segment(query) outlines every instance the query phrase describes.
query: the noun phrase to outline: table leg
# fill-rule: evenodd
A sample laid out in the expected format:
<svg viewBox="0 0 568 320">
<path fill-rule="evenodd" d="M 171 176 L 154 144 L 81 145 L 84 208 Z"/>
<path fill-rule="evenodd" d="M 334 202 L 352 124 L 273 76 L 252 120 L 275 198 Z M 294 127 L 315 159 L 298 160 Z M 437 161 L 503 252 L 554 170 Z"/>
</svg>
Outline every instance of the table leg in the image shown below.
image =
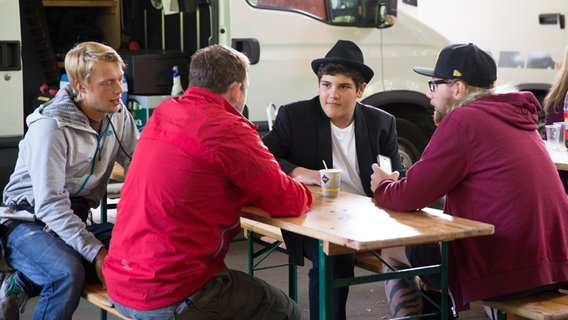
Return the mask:
<svg viewBox="0 0 568 320">
<path fill-rule="evenodd" d="M 334 286 L 332 285 L 333 279 L 333 264 L 332 260 L 324 252 L 323 245 L 323 241 L 319 240 L 319 307 L 320 319 L 333 319 L 333 294 Z"/>
<path fill-rule="evenodd" d="M 100 222 L 102 223 L 106 223 L 107 221 L 107 210 L 109 205 L 108 204 L 107 195 L 105 192 L 105 194 L 101 200 L 100 203 Z"/>
<path fill-rule="evenodd" d="M 248 261 L 248 273 L 250 276 L 254 276 L 254 245 L 252 237 L 253 237 L 253 232 L 249 231 L 251 230 L 246 230 L 247 236 L 247 241 Z"/>
<path fill-rule="evenodd" d="M 288 273 L 289 275 L 289 295 L 297 304 L 298 300 L 297 279 L 297 266 L 289 259 Z"/>
<path fill-rule="evenodd" d="M 441 319 L 449 319 L 448 308 L 449 303 L 448 298 L 448 244 L 445 240 L 441 244 L 441 303 Z"/>
</svg>

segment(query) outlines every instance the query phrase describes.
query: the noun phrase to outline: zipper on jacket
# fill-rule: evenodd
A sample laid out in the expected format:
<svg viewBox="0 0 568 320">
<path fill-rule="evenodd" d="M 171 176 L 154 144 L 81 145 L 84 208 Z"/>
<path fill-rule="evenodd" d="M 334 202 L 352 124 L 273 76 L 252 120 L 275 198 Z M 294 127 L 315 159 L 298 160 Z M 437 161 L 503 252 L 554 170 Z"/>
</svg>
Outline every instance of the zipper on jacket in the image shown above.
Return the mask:
<svg viewBox="0 0 568 320">
<path fill-rule="evenodd" d="M 94 171 L 95 166 L 97 158 L 100 162 L 102 160 L 101 153 L 102 143 L 101 145 L 101 140 L 104 139 L 108 130 L 110 122 L 110 118 L 109 121 L 106 125 L 105 129 L 103 130 L 104 134 L 102 136 L 96 133 L 97 145 L 93 159 L 91 165 L 91 170 L 89 174 L 85 179 L 78 191 L 72 195 L 76 195 L 80 193 L 84 188 L 90 179 Z"/>
</svg>

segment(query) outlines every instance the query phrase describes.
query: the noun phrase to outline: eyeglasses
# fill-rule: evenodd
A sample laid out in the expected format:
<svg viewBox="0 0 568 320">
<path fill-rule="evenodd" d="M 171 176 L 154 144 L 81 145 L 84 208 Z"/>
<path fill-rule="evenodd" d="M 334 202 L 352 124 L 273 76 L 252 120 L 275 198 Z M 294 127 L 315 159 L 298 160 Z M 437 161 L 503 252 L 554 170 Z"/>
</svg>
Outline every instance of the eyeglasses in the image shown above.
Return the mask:
<svg viewBox="0 0 568 320">
<path fill-rule="evenodd" d="M 438 80 L 432 80 L 428 81 L 429 88 L 430 92 L 435 92 L 436 88 L 438 84 L 443 84 L 452 85 L 458 80 L 449 80 L 442 79 Z"/>
</svg>

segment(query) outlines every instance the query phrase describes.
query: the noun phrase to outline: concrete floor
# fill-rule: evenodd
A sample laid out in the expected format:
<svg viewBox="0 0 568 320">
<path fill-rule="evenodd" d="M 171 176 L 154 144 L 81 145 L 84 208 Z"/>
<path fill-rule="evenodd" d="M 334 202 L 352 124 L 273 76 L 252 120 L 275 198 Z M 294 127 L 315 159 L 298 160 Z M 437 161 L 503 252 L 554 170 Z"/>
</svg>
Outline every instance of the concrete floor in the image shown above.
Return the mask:
<svg viewBox="0 0 568 320">
<path fill-rule="evenodd" d="M 348 319 L 368 320 L 385 319 L 390 319 L 385 304 L 385 298 L 383 284 L 379 283 L 355 285 L 351 287 L 347 308 L 348 312 Z M 247 272 L 247 250 L 246 241 L 238 240 L 232 242 L 231 247 L 226 262 L 230 268 L 240 270 Z M 269 283 L 287 292 L 288 279 L 286 270 L 282 268 L 259 271 L 254 275 L 263 279 Z M 298 302 L 304 313 L 305 319 L 309 319 L 308 299 L 307 286 L 308 281 L 307 277 L 308 267 L 298 267 Z M 73 318 L 78 320 L 89 319 L 99 319 L 99 309 L 93 305 L 82 299 L 80 304 Z M 463 320 L 478 319 L 488 319 L 482 307 L 477 304 L 473 304 L 471 309 L 459 314 L 459 319 Z M 31 319 L 37 298 L 29 301 L 25 313 L 21 315 L 20 320 L 26 320 Z M 281 253 L 275 253 L 263 263 L 284 263 L 288 257 Z M 367 274 L 367 271 L 357 268 L 356 274 Z M 113 320 L 118 318 L 108 314 L 108 320 Z"/>
</svg>

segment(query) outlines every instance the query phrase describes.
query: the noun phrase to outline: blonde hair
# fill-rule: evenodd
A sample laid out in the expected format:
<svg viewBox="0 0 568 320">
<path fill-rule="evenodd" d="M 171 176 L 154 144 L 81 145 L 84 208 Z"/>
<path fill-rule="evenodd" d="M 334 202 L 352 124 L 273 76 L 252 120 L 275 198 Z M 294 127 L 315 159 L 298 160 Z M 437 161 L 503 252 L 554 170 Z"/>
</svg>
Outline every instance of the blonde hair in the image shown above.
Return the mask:
<svg viewBox="0 0 568 320">
<path fill-rule="evenodd" d="M 545 98 L 544 97 L 543 108 L 546 114 L 548 113 L 551 106 L 554 106 L 556 112 L 558 112 L 557 108 L 562 100 L 563 102 L 568 90 L 568 47 L 566 47 L 564 54 L 564 60 L 562 65 L 559 71 L 555 76 L 554 81 Z"/>
<path fill-rule="evenodd" d="M 106 45 L 96 42 L 84 42 L 78 44 L 67 53 L 65 57 L 65 69 L 70 83 L 75 96 L 79 97 L 79 92 L 75 85 L 75 81 L 79 82 L 82 86 L 88 87 L 89 79 L 93 71 L 95 63 L 102 61 L 106 62 L 117 63 L 123 70 L 126 66 L 123 60 L 117 52 L 112 48 Z"/>
<path fill-rule="evenodd" d="M 495 93 L 494 92 L 493 88 L 484 88 L 476 87 L 468 85 L 466 91 L 467 89 L 467 95 L 461 100 L 457 103 L 456 107 L 459 107 L 464 106 L 491 95 Z"/>
</svg>

